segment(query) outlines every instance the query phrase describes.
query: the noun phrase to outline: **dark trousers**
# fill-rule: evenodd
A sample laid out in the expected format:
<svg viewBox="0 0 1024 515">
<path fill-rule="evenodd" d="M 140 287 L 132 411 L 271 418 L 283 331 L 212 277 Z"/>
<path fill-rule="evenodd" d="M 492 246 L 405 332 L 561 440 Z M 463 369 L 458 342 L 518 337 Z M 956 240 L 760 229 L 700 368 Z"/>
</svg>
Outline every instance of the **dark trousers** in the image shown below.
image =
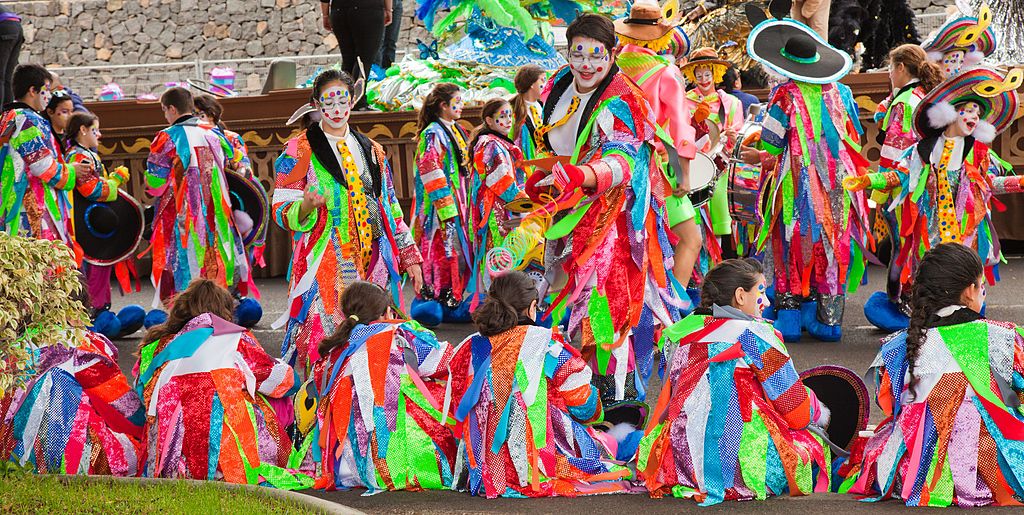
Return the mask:
<svg viewBox="0 0 1024 515">
<path fill-rule="evenodd" d="M 403 4 L 402 0 L 393 0 L 392 19 L 392 23 L 385 28 L 383 44 L 375 62 L 379 66 L 383 69 L 386 70 L 395 62 L 397 42 L 400 32 L 401 26 L 401 19 L 403 15 Z"/>
<path fill-rule="evenodd" d="M 2 87 L 0 91 L 0 106 L 15 101 L 12 86 L 13 71 L 19 62 L 19 56 L 24 39 L 21 23 L 14 21 L 2 21 L 0 25 L 0 75 L 0 83 Z"/>
<path fill-rule="evenodd" d="M 384 11 L 380 0 L 332 2 L 330 16 L 333 31 L 338 41 L 342 59 L 342 69 L 357 79 L 361 76 L 357 59 L 361 60 L 363 67 L 367 72 L 374 63 L 383 43 L 384 31 Z M 366 106 L 365 95 L 357 104 L 356 109 Z"/>
</svg>

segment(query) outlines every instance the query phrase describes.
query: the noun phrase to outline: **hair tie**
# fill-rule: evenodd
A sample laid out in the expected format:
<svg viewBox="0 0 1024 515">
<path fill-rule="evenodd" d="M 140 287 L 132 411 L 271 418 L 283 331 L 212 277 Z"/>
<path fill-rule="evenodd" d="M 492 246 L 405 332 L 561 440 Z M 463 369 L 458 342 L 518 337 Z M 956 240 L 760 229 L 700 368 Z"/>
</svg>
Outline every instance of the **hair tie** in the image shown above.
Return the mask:
<svg viewBox="0 0 1024 515">
<path fill-rule="evenodd" d="M 357 315 L 353 314 L 354 315 L 349 315 L 348 318 L 356 322 L 359 322 L 360 319 L 359 318 Z"/>
</svg>

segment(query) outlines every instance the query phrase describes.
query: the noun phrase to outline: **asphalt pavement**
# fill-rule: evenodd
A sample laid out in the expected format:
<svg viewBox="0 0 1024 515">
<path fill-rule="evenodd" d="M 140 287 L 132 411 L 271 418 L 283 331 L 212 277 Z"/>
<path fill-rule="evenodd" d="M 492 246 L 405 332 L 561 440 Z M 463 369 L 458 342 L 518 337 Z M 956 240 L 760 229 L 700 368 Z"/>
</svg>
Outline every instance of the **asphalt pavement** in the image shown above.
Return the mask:
<svg viewBox="0 0 1024 515">
<path fill-rule="evenodd" d="M 724 510 L 753 513 L 854 512 L 890 512 L 908 509 L 896 502 L 874 503 L 859 502 L 849 496 L 822 494 L 801 498 L 776 498 L 765 502 L 729 503 L 716 507 L 700 508 L 694 502 L 675 499 L 651 499 L 645 495 L 623 495 L 599 496 L 571 499 L 482 499 L 455 492 L 388 492 L 364 497 L 361 490 L 346 492 L 305 492 L 367 512 L 384 513 L 666 513 L 700 509 L 702 513 L 717 513 Z M 874 291 L 884 288 L 884 269 L 870 266 L 867 284 L 848 297 L 841 342 L 831 343 L 815 341 L 806 336 L 803 341 L 787 345 L 798 370 L 825 364 L 841 365 L 863 375 L 878 350 L 879 341 L 885 334 L 872 326 L 863 315 L 863 304 Z M 988 288 L 987 317 L 1024 324 L 1024 258 L 1011 255 L 1000 268 L 1001 282 Z M 253 332 L 270 355 L 279 356 L 284 331 L 271 329 L 270 325 L 286 308 L 287 284 L 283 277 L 259 281 L 265 316 Z M 130 377 L 142 331 L 130 337 L 115 342 L 120 351 L 119 364 Z M 148 308 L 153 298 L 153 287 L 144 284 L 143 291 L 127 296 L 113 295 L 114 309 L 131 303 L 140 304 Z M 438 337 L 456 344 L 474 331 L 470 324 L 443 325 L 436 330 Z M 872 405 L 871 424 L 879 422 L 882 413 Z M 649 389 L 649 396 L 656 396 L 660 386 L 656 379 Z"/>
</svg>

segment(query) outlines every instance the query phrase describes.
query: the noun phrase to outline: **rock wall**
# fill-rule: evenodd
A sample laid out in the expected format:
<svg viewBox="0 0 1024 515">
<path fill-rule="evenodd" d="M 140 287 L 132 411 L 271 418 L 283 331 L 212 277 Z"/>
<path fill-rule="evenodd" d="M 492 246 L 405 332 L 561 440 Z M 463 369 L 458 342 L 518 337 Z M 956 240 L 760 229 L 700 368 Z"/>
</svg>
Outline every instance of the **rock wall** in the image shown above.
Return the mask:
<svg viewBox="0 0 1024 515">
<path fill-rule="evenodd" d="M 62 79 L 87 98 L 94 98 L 103 84 L 115 80 L 128 96 L 161 91 L 165 82 L 205 77 L 213 66 L 226 65 L 237 70 L 236 89 L 246 92 L 258 91 L 262 85 L 269 62 L 238 63 L 231 60 L 259 58 L 294 57 L 298 63 L 300 81 L 318 67 L 337 61 L 338 44 L 334 35 L 323 29 L 319 3 L 315 0 L 37 0 L 8 2 L 4 5 L 22 15 L 26 41 L 20 58 L 21 62 L 35 62 L 59 69 Z M 405 0 L 401 34 L 398 45 L 399 53 L 419 39 L 428 37 L 421 24 L 414 20 L 415 0 Z M 309 56 L 328 56 L 314 60 Z M 123 65 L 140 65 L 132 69 Z"/>
</svg>

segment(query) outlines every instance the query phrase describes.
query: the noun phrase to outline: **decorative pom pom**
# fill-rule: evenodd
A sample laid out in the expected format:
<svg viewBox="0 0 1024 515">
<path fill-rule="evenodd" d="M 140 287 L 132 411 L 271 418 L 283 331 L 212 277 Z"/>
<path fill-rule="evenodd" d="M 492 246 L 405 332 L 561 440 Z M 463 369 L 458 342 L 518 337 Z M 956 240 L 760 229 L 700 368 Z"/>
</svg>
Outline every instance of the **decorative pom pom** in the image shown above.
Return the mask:
<svg viewBox="0 0 1024 515">
<path fill-rule="evenodd" d="M 931 51 L 927 53 L 928 59 L 934 62 L 941 62 L 945 55 L 941 52 L 935 51 Z"/>
<path fill-rule="evenodd" d="M 985 56 L 983 52 L 976 51 L 965 54 L 964 59 L 964 66 L 974 66 L 980 64 L 983 60 Z"/>
<path fill-rule="evenodd" d="M 984 121 L 979 121 L 972 134 L 976 140 L 986 144 L 992 143 L 996 135 L 995 127 L 991 123 Z"/>
<path fill-rule="evenodd" d="M 940 102 L 934 104 L 928 108 L 927 113 L 928 123 L 931 128 L 938 129 L 942 129 L 946 127 L 957 120 L 958 116 L 956 109 L 952 105 L 947 102 Z"/>
</svg>

